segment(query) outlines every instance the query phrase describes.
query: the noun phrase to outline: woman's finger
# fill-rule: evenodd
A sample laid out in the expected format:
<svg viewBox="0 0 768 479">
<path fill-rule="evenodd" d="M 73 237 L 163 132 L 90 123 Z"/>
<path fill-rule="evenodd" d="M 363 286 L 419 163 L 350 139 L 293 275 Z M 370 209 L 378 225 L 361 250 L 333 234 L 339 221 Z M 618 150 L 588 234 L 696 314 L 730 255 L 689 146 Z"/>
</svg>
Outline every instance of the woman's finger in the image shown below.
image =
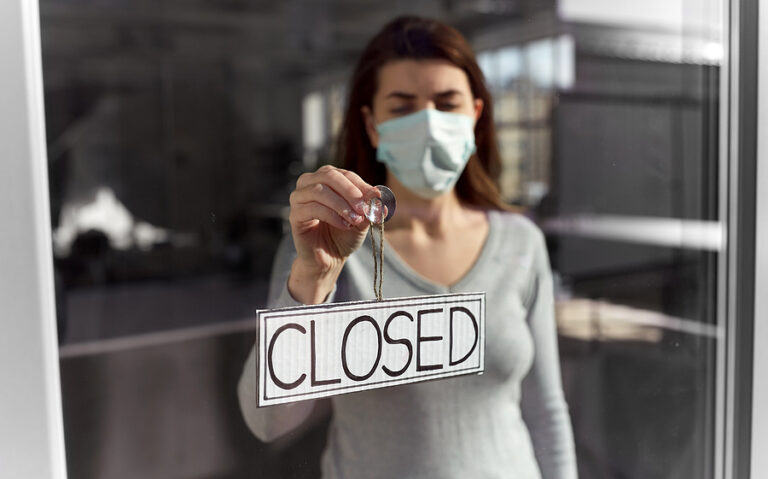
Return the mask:
<svg viewBox="0 0 768 479">
<path fill-rule="evenodd" d="M 359 214 L 340 196 L 330 187 L 323 183 L 315 183 L 294 191 L 290 197 L 290 204 L 292 208 L 302 204 L 316 202 L 325 206 L 334 211 L 346 221 L 353 225 L 359 224 L 363 219 L 363 215 Z"/>
<path fill-rule="evenodd" d="M 332 166 L 326 165 L 317 170 L 315 173 L 306 173 L 300 176 L 297 182 L 297 190 L 301 189 L 313 184 L 321 183 L 330 187 L 354 209 L 359 214 L 364 214 L 365 199 L 363 194 L 367 191 L 363 184 L 363 190 L 359 187 L 345 174 L 345 170 L 341 170 Z"/>
<path fill-rule="evenodd" d="M 359 175 L 354 172 L 349 170 L 339 169 L 338 171 L 340 172 L 350 180 L 354 185 L 358 187 L 363 194 L 364 198 L 369 198 L 373 196 L 380 197 L 380 194 L 377 189 L 373 186 L 364 181 Z"/>
<path fill-rule="evenodd" d="M 340 230 L 349 230 L 354 226 L 331 209 L 324 205 L 316 202 L 310 202 L 308 203 L 303 203 L 291 208 L 291 212 L 289 218 L 291 225 L 300 233 L 316 226 L 318 220 L 328 224 Z"/>
</svg>

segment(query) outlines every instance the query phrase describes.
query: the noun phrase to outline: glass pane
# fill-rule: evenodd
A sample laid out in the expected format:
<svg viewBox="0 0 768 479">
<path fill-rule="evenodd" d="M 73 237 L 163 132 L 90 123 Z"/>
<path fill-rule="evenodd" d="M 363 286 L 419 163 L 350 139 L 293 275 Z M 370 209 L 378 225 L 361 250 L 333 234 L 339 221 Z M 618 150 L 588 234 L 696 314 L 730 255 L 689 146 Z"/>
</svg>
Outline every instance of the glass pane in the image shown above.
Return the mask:
<svg viewBox="0 0 768 479">
<path fill-rule="evenodd" d="M 561 336 L 561 354 L 575 429 L 581 476 L 586 477 L 714 477 L 716 397 L 716 354 L 723 336 L 718 321 L 717 268 L 723 233 L 718 211 L 718 183 L 719 61 L 722 53 L 720 2 L 653 2 L 635 10 L 604 2 L 580 2 L 575 0 L 561 3 L 561 14 L 572 19 L 576 50 L 574 87 L 558 95 L 553 133 L 553 195 L 541 204 L 550 219 L 543 221 L 551 242 L 551 259 L 561 281 L 558 318 Z"/>
<path fill-rule="evenodd" d="M 254 311 L 266 307 L 272 266 L 280 240 L 288 233 L 289 196 L 301 174 L 338 159 L 336 140 L 343 127 L 351 70 L 371 36 L 396 15 L 421 14 L 454 25 L 473 44 L 491 94 L 501 166 L 499 186 L 503 199 L 544 231 L 553 278 L 562 385 L 569 408 L 580 478 L 713 478 L 718 398 L 715 363 L 725 325 L 718 323 L 718 262 L 724 248 L 719 185 L 720 64 L 723 58 L 723 0 L 652 0 L 641 5 L 597 0 L 494 2 L 387 2 L 335 0 L 266 2 L 42 0 L 41 24 L 63 396 L 69 475 L 76 478 L 318 477 L 334 417 L 327 403 L 288 436 L 269 443 L 256 439 L 245 424 L 237 398 L 237 385 L 255 333 Z"/>
</svg>

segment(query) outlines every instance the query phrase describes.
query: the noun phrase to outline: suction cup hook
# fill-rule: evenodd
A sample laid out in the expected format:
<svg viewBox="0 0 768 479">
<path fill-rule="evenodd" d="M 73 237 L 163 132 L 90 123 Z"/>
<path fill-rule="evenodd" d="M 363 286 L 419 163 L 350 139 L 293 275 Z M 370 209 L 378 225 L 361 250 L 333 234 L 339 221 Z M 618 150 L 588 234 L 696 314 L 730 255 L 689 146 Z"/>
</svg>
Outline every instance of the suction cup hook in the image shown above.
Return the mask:
<svg viewBox="0 0 768 479">
<path fill-rule="evenodd" d="M 367 200 L 368 209 L 367 207 L 366 217 L 372 224 L 381 224 L 387 221 L 393 217 L 396 209 L 396 200 L 394 194 L 388 187 L 381 185 L 374 186 L 380 194 L 380 198 L 372 194 Z"/>
</svg>

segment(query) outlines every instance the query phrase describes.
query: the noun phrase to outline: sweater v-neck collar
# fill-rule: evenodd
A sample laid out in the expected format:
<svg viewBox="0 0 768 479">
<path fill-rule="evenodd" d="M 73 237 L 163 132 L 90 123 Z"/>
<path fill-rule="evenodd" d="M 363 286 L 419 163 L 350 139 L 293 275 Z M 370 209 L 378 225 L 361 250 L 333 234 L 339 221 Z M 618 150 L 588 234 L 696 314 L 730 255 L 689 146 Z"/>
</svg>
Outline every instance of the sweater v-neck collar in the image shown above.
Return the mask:
<svg viewBox="0 0 768 479">
<path fill-rule="evenodd" d="M 451 285 L 445 285 L 439 284 L 423 276 L 406 263 L 390 245 L 385 239 L 384 262 L 408 281 L 429 294 L 442 294 L 463 291 L 467 289 L 478 275 L 481 275 L 487 263 L 492 258 L 499 241 L 499 223 L 500 219 L 499 212 L 494 210 L 488 210 L 486 214 L 488 223 L 488 231 L 480 253 L 470 268 L 458 281 Z"/>
</svg>

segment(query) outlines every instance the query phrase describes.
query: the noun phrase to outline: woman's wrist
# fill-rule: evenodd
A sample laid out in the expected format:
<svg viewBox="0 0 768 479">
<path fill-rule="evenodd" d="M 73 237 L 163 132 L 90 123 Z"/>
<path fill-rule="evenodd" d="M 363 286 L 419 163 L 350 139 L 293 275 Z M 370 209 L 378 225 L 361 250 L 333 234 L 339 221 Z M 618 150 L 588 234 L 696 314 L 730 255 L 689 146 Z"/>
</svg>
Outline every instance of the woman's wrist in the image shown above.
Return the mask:
<svg viewBox="0 0 768 479">
<path fill-rule="evenodd" d="M 292 265 L 290 275 L 288 279 L 288 291 L 294 299 L 304 304 L 319 304 L 325 301 L 333 289 L 335 285 L 344 263 L 343 261 L 326 269 L 319 269 L 305 264 L 296 257 Z"/>
</svg>

